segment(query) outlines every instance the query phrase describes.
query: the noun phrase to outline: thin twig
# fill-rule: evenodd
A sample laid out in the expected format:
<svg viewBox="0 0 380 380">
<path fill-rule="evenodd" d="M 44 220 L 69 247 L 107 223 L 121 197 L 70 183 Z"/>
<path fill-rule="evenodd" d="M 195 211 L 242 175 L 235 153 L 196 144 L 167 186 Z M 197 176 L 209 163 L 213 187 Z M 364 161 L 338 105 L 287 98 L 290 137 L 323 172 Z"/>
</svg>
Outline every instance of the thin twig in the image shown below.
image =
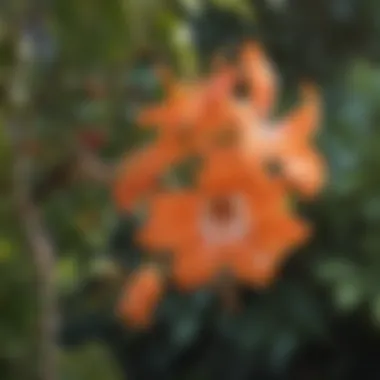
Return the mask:
<svg viewBox="0 0 380 380">
<path fill-rule="evenodd" d="M 113 181 L 116 173 L 116 165 L 104 162 L 99 156 L 95 150 L 86 147 L 80 144 L 75 145 L 67 155 L 66 158 L 57 163 L 44 174 L 34 185 L 32 190 L 34 202 L 40 203 L 46 200 L 57 191 L 66 190 L 72 185 L 77 182 L 90 182 L 110 187 Z"/>
<path fill-rule="evenodd" d="M 90 150 L 82 148 L 78 150 L 77 158 L 78 157 L 76 174 L 78 179 L 107 185 L 111 184 L 115 176 L 116 166 L 114 165 L 103 162 L 95 153 Z"/>
</svg>

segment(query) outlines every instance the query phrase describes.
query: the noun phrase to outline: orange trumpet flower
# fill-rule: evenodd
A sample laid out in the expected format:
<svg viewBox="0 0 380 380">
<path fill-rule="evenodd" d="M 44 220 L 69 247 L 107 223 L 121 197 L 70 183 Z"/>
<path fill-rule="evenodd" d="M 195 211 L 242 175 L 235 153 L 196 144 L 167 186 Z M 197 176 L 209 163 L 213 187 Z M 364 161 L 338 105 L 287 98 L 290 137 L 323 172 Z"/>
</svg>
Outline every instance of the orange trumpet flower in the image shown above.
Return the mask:
<svg viewBox="0 0 380 380">
<path fill-rule="evenodd" d="M 158 194 L 152 197 L 150 218 L 140 234 L 139 239 L 143 245 L 158 253 L 167 250 L 172 251 L 173 265 L 172 272 L 175 283 L 181 288 L 191 290 L 212 281 L 216 276 L 226 270 L 243 281 L 258 285 L 268 283 L 273 277 L 276 268 L 291 248 L 300 243 L 307 237 L 308 229 L 304 223 L 289 214 L 284 201 L 284 188 L 269 178 L 259 165 L 255 167 L 247 163 L 235 149 L 224 149 L 210 155 L 206 160 L 205 166 L 200 174 L 197 188 L 192 191 Z"/>
<path fill-rule="evenodd" d="M 199 153 L 207 147 L 204 129 L 218 126 L 220 122 L 225 117 L 220 117 L 224 111 L 219 98 L 228 92 L 228 86 L 232 86 L 231 73 L 226 70 L 216 72 L 210 81 L 206 80 L 200 84 L 185 84 L 174 81 L 166 71 L 163 75 L 168 92 L 168 98 L 161 105 L 148 108 L 140 114 L 139 121 L 142 126 L 154 126 L 158 128 L 159 132 L 158 140 L 151 145 L 127 156 L 120 165 L 114 188 L 114 197 L 119 208 L 125 210 L 131 211 L 137 202 L 152 191 L 156 190 L 162 176 L 172 164 L 179 163 L 191 155 Z"/>
<path fill-rule="evenodd" d="M 171 143 L 180 145 L 184 150 L 184 156 L 189 150 L 195 151 L 199 148 L 199 144 L 203 144 L 203 139 L 205 132 L 218 128 L 225 122 L 226 118 L 225 102 L 230 98 L 234 83 L 234 73 L 233 69 L 224 64 L 219 66 L 215 72 L 209 77 L 199 81 L 200 82 L 185 83 L 171 79 L 169 82 L 165 73 L 165 80 L 167 93 L 167 97 L 162 103 L 157 106 L 149 107 L 141 112 L 138 119 L 138 123 L 144 127 L 154 127 L 158 129 L 159 133 L 159 139 L 165 140 Z"/>
</svg>

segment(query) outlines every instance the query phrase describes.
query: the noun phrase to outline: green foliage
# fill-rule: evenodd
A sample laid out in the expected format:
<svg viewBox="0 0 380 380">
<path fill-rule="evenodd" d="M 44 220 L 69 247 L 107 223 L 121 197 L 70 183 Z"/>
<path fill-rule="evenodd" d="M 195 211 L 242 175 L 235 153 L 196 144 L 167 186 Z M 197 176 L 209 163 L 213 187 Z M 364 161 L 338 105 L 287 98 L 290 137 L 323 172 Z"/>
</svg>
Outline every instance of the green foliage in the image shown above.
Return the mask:
<svg viewBox="0 0 380 380">
<path fill-rule="evenodd" d="M 119 369 L 108 351 L 98 344 L 87 344 L 79 351 L 62 352 L 61 358 L 62 374 L 62 380 L 80 380 L 85 379 L 102 380 L 108 378 L 117 380 L 122 379 Z"/>
</svg>

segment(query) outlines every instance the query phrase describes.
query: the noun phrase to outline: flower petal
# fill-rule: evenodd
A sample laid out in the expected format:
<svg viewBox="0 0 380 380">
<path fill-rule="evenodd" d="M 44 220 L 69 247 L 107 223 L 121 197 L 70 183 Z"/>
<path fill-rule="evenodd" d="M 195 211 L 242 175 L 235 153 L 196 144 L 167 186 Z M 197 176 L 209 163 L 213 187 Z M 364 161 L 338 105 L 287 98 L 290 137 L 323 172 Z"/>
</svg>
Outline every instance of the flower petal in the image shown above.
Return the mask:
<svg viewBox="0 0 380 380">
<path fill-rule="evenodd" d="M 278 124 L 284 131 L 284 132 L 290 141 L 304 143 L 313 136 L 320 124 L 322 111 L 321 106 L 321 101 L 319 93 L 316 87 L 309 84 L 303 84 L 301 89 L 303 100 L 301 105 L 294 110 L 293 110 L 282 120 Z"/>
<path fill-rule="evenodd" d="M 193 291 L 201 287 L 209 285 L 216 277 L 220 272 L 222 270 L 223 264 L 222 258 L 218 256 L 218 251 L 197 247 L 193 249 L 186 247 L 183 251 L 174 258 L 172 270 L 173 280 L 176 285 L 182 290 L 187 291 Z"/>
<path fill-rule="evenodd" d="M 206 157 L 203 169 L 199 176 L 199 185 L 202 192 L 207 196 L 216 196 L 231 195 L 235 193 L 242 193 L 247 194 L 249 198 L 254 199 L 263 206 L 273 204 L 276 198 L 279 199 L 285 195 L 285 190 L 279 181 L 273 180 L 265 170 L 260 160 L 255 160 L 254 157 L 247 157 L 241 154 L 240 148 L 231 148 L 212 152 Z"/>
<path fill-rule="evenodd" d="M 158 194 L 154 196 L 150 203 L 150 214 L 147 222 L 138 235 L 138 240 L 146 247 L 150 248 L 158 253 L 163 250 L 175 250 L 176 248 L 185 246 L 196 238 L 197 232 L 196 232 L 199 201 L 198 194 L 191 192 L 179 192 L 175 193 Z"/>
<path fill-rule="evenodd" d="M 161 176 L 178 157 L 180 153 L 175 145 L 163 144 L 154 144 L 138 151 L 134 154 L 126 157 L 120 166 L 119 172 L 114 185 L 114 198 L 118 207 L 121 209 L 131 211 L 138 200 L 157 187 Z"/>
<path fill-rule="evenodd" d="M 267 118 L 271 112 L 276 99 L 278 83 L 274 68 L 260 45 L 256 43 L 248 43 L 242 48 L 241 61 L 244 76 L 248 79 L 249 84 L 251 88 L 251 94 L 252 103 L 261 118 Z"/>
<path fill-rule="evenodd" d="M 310 198 L 315 196 L 322 188 L 326 181 L 326 166 L 322 157 L 310 148 L 300 148 L 291 152 L 285 157 L 283 159 L 285 175 L 290 185 L 305 198 Z"/>
<path fill-rule="evenodd" d="M 275 256 L 268 254 L 268 252 L 257 249 L 249 249 L 245 248 L 238 253 L 232 263 L 231 269 L 234 276 L 240 281 L 248 286 L 257 287 L 267 287 L 275 280 L 280 264 L 278 260 Z"/>
<path fill-rule="evenodd" d="M 147 266 L 132 274 L 132 276 L 128 279 L 118 304 L 117 313 L 124 322 L 136 328 L 146 328 L 153 322 L 154 312 L 158 304 L 164 293 L 164 279 L 159 269 L 154 266 Z"/>
</svg>

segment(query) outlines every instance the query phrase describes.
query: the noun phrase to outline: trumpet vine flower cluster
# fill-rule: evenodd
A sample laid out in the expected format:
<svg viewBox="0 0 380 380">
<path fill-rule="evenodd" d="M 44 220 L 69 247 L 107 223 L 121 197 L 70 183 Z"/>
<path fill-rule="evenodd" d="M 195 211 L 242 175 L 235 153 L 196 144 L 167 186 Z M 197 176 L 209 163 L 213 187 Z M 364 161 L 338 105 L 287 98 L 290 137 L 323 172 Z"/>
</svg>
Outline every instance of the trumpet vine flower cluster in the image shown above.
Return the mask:
<svg viewBox="0 0 380 380">
<path fill-rule="evenodd" d="M 313 144 L 313 137 L 320 123 L 321 101 L 317 87 L 307 82 L 300 86 L 300 104 L 283 117 L 276 119 L 273 115 L 279 84 L 274 67 L 259 44 L 253 42 L 242 45 L 236 64 L 231 64 L 218 59 L 211 74 L 196 81 L 188 82 L 178 80 L 165 69 L 160 72 L 167 94 L 161 103 L 146 108 L 139 116 L 138 123 L 141 128 L 154 128 L 157 133 L 156 140 L 123 159 L 114 189 L 116 204 L 125 211 L 132 212 L 140 205 L 144 205 L 147 216 L 136 238 L 154 261 L 142 267 L 129 278 L 121 296 L 118 310 L 122 318 L 136 326 L 148 326 L 152 321 L 155 308 L 163 295 L 167 279 L 182 291 L 192 291 L 211 284 L 218 279 L 229 277 L 238 282 L 255 288 L 269 286 L 275 278 L 281 266 L 294 249 L 305 243 L 311 233 L 311 227 L 292 210 L 288 201 L 290 193 L 309 200 L 317 195 L 325 181 L 325 163 Z M 166 180 L 174 166 L 194 158 L 198 164 L 191 174 L 191 185 L 180 187 Z M 157 263 L 168 258 L 168 269 L 164 272 Z M 237 94 L 236 88 L 244 84 L 246 94 Z"/>
</svg>

